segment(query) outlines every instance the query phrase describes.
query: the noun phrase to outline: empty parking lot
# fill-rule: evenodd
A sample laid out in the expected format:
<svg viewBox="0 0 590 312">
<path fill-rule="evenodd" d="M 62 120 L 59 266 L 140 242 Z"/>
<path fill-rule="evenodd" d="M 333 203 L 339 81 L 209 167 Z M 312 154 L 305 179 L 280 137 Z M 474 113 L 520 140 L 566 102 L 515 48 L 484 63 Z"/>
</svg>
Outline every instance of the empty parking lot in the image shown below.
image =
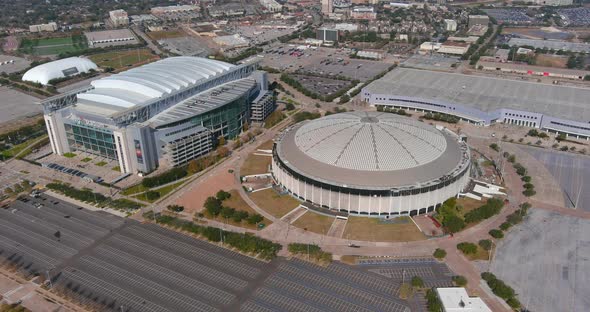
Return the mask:
<svg viewBox="0 0 590 312">
<path fill-rule="evenodd" d="M 525 222 L 514 229 L 502 240 L 498 244 L 492 265 L 492 272 L 509 285 L 514 288 L 521 303 L 531 311 L 539 312 L 560 311 L 587 311 L 590 304 L 590 264 L 588 260 L 590 256 L 590 221 L 573 217 L 560 215 L 556 213 L 532 208 L 532 212 L 525 218 Z"/>
<path fill-rule="evenodd" d="M 0 264 L 17 268 L 27 276 L 50 275 L 54 290 L 73 299 L 94 310 L 109 311 L 341 311 L 351 310 L 409 311 L 407 304 L 398 298 L 399 283 L 371 272 L 366 272 L 341 264 L 333 264 L 325 268 L 297 260 L 276 259 L 269 264 L 152 224 L 144 224 L 103 213 L 88 211 L 42 194 L 42 198 L 27 198 L 0 209 Z"/>
</svg>

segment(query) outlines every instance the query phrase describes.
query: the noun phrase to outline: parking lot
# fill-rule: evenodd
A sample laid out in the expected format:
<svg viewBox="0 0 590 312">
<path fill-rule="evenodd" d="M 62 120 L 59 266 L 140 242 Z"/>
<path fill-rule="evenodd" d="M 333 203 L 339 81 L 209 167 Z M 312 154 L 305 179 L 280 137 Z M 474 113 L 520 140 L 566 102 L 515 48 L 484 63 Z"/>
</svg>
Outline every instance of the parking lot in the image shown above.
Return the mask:
<svg viewBox="0 0 590 312">
<path fill-rule="evenodd" d="M 590 8 L 586 7 L 579 7 L 575 8 L 570 8 L 560 9 L 556 11 L 562 17 L 562 21 L 565 26 L 586 26 L 590 25 Z"/>
<path fill-rule="evenodd" d="M 494 257 L 491 271 L 515 290 L 521 303 L 530 311 L 541 312 L 566 311 L 587 311 L 590 304 L 588 296 L 590 292 L 590 264 L 588 260 L 590 256 L 590 221 L 573 217 L 560 215 L 556 213 L 533 208 L 523 223 L 510 231 L 506 238 L 498 242 L 497 250 Z"/>
<path fill-rule="evenodd" d="M 483 9 L 486 13 L 496 19 L 499 23 L 518 24 L 534 24 L 541 23 L 542 20 L 535 18 L 527 16 L 527 9 L 523 8 L 511 8 L 509 9 Z"/>
<path fill-rule="evenodd" d="M 51 276 L 53 289 L 93 310 L 110 311 L 333 311 L 409 311 L 407 302 L 397 299 L 399 282 L 340 263 L 322 267 L 298 260 L 275 259 L 269 264 L 209 243 L 151 224 L 144 224 L 105 213 L 85 210 L 43 194 L 40 198 L 27 198 L 0 209 L 0 264 L 15 267 L 27 276 Z"/>
<path fill-rule="evenodd" d="M 521 148 L 543 164 L 553 176 L 564 192 L 566 207 L 586 210 L 590 212 L 590 184 L 587 179 L 590 175 L 590 159 L 588 156 L 554 151 L 549 150 L 523 146 Z"/>
<path fill-rule="evenodd" d="M 11 88 L 4 86 L 0 86 L 0 99 L 2 99 L 0 103 L 0 123 L 17 120 L 21 118 L 37 115 L 42 113 L 42 107 L 35 103 L 39 101 L 39 99 Z"/>
<path fill-rule="evenodd" d="M 309 73 L 318 75 L 339 76 L 343 76 L 354 80 L 358 80 L 362 82 L 366 81 L 387 70 L 392 64 L 380 61 L 376 61 L 352 59 L 348 55 L 352 52 L 342 49 L 312 48 L 296 51 L 298 47 L 293 45 L 284 47 L 273 48 L 264 52 L 265 57 L 262 60 L 261 65 L 289 72 Z M 293 56 L 294 52 L 299 52 Z"/>
<path fill-rule="evenodd" d="M 426 287 L 430 288 L 435 287 L 451 287 L 453 284 L 451 279 L 453 275 L 445 263 L 439 262 L 432 258 L 399 259 L 395 258 L 376 258 L 371 259 L 362 259 L 358 260 L 358 268 L 365 271 L 376 273 L 391 279 L 400 284 L 403 282 L 409 282 L 413 276 L 419 276 L 424 282 Z"/>
<path fill-rule="evenodd" d="M 351 87 L 352 82 L 345 80 L 340 80 L 328 78 L 311 76 L 305 75 L 293 75 L 292 77 L 296 79 L 305 89 L 309 90 L 319 95 L 330 95 L 337 92 L 342 89 L 346 89 Z"/>
<path fill-rule="evenodd" d="M 4 55 L 0 54 L 0 73 L 4 72 L 5 73 L 10 74 L 16 72 L 22 71 L 28 68 L 31 62 L 23 58 L 10 55 Z"/>
<path fill-rule="evenodd" d="M 170 38 L 159 40 L 158 43 L 165 49 L 173 53 L 178 54 L 184 56 L 195 56 L 204 57 L 208 56 L 212 52 L 207 47 L 206 43 L 203 42 L 196 38 L 188 36 L 183 36 L 185 37 Z"/>
<path fill-rule="evenodd" d="M 349 311 L 393 311 L 397 312 L 410 311 L 407 303 L 398 299 L 399 284 L 371 273 L 358 272 L 343 264 L 334 263 L 325 268 L 307 263 L 300 260 L 294 259 L 287 262 L 282 262 L 275 273 L 268 278 L 263 287 L 258 289 L 252 298 L 242 306 L 242 311 L 336 311 L 340 312 Z"/>
</svg>

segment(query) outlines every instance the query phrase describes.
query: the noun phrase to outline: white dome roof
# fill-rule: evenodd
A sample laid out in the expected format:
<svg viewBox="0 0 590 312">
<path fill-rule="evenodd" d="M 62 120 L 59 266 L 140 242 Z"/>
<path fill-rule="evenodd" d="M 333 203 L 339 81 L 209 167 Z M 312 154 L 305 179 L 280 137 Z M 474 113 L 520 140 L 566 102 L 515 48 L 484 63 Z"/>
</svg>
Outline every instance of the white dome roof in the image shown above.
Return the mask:
<svg viewBox="0 0 590 312">
<path fill-rule="evenodd" d="M 88 59 L 80 57 L 71 57 L 39 65 L 27 71 L 22 78 L 23 81 L 29 81 L 39 83 L 46 85 L 50 80 L 87 72 L 92 69 L 97 70 L 97 65 Z"/>
<path fill-rule="evenodd" d="M 299 149 L 311 158 L 326 164 L 342 168 L 357 170 L 382 171 L 408 169 L 424 165 L 440 157 L 447 147 L 446 139 L 441 132 L 430 126 L 416 120 L 389 113 L 369 112 L 351 112 L 332 115 L 309 122 L 298 129 L 295 138 L 295 142 Z"/>
</svg>

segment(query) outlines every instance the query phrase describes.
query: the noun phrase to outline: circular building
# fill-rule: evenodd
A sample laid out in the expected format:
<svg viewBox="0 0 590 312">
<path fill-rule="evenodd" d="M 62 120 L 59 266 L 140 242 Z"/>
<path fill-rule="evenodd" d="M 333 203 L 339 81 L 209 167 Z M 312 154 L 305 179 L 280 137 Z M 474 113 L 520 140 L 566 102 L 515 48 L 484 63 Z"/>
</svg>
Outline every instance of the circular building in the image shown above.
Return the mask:
<svg viewBox="0 0 590 312">
<path fill-rule="evenodd" d="M 449 198 L 457 195 L 467 185 L 469 177 L 470 159 L 468 147 L 456 134 L 444 129 L 440 130 L 417 120 L 389 113 L 373 112 L 350 112 L 336 114 L 298 124 L 286 130 L 276 142 L 273 150 L 272 173 L 275 181 L 299 199 L 336 212 L 358 215 L 379 216 L 414 215 L 429 212 Z"/>
</svg>

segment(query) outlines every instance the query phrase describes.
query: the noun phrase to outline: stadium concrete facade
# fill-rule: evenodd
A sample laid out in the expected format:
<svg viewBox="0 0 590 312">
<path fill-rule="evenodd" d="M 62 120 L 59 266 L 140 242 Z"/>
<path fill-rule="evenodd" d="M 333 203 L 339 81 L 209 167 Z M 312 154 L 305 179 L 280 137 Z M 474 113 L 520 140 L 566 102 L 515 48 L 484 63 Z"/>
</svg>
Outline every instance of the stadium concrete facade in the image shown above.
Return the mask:
<svg viewBox="0 0 590 312">
<path fill-rule="evenodd" d="M 558 85 L 553 85 L 514 80 L 403 68 L 397 68 L 378 80 L 365 87 L 361 92 L 363 100 L 373 106 L 395 108 L 454 115 L 467 122 L 486 126 L 498 122 L 539 129 L 553 133 L 563 133 L 571 137 L 590 140 L 590 107 L 587 102 L 590 97 L 590 89 Z"/>
<path fill-rule="evenodd" d="M 175 167 L 210 152 L 219 137 L 233 139 L 240 134 L 245 124 L 250 122 L 252 103 L 263 99 L 267 108 L 264 112 L 267 116 L 274 107 L 274 103 L 268 104 L 269 93 L 266 73 L 257 70 L 258 62 L 252 62 L 236 65 L 199 57 L 171 57 L 117 74 L 93 81 L 88 86 L 41 101 L 53 153 L 62 155 L 69 152 L 80 151 L 118 161 L 122 173 L 149 173 L 165 162 Z M 257 112 L 257 119 L 266 118 Z"/>
<path fill-rule="evenodd" d="M 332 115 L 295 125 L 285 130 L 276 141 L 273 150 L 272 173 L 275 182 L 297 198 L 332 213 L 381 217 L 422 214 L 432 211 L 448 198 L 453 197 L 462 191 L 469 181 L 470 155 L 468 147 L 458 136 L 447 129 L 432 127 L 413 119 L 389 113 L 369 112 L 351 112 Z"/>
</svg>

